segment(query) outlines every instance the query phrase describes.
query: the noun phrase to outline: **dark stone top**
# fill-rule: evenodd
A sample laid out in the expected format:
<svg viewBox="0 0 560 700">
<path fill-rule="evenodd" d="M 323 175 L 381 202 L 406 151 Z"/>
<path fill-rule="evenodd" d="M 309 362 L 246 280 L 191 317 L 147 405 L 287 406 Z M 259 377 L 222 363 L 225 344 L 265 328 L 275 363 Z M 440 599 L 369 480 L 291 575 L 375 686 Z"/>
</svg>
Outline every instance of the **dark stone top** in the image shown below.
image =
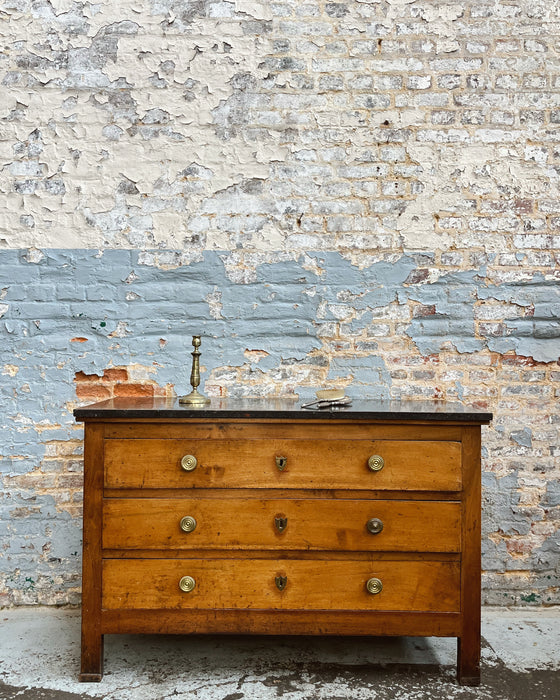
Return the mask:
<svg viewBox="0 0 560 700">
<path fill-rule="evenodd" d="M 451 403 L 437 400 L 429 401 L 396 401 L 354 400 L 352 405 L 319 409 L 313 408 L 302 408 L 302 404 L 312 399 L 297 400 L 274 398 L 244 399 L 212 399 L 210 404 L 200 407 L 194 407 L 180 404 L 177 398 L 133 398 L 121 397 L 74 409 L 74 415 L 77 421 L 123 419 L 178 419 L 185 418 L 226 419 L 230 418 L 267 419 L 335 419 L 346 418 L 351 419 L 428 421 L 432 422 L 453 421 L 483 424 L 492 420 L 492 413 L 476 410 L 458 403 Z"/>
</svg>

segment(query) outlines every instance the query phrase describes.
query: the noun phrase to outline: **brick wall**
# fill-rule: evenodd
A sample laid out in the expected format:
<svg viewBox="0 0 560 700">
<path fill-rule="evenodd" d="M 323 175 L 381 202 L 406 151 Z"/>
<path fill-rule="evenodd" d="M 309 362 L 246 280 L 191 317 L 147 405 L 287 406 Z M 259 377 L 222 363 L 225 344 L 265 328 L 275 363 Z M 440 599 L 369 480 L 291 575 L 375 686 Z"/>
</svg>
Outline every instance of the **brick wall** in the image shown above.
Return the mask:
<svg viewBox="0 0 560 700">
<path fill-rule="evenodd" d="M 203 333 L 203 384 L 211 396 L 312 395 L 315 387 L 331 382 L 345 385 L 353 396 L 456 400 L 495 412 L 493 425 L 483 430 L 484 531 L 483 536 L 484 598 L 491 603 L 551 604 L 559 602 L 559 516 L 560 245 L 560 7 L 540 0 L 423 2 L 405 0 L 330 2 L 215 0 L 76 4 L 68 0 L 9 0 L 0 12 L 3 46 L 0 56 L 0 465 L 0 604 L 78 603 L 80 586 L 81 428 L 71 420 L 72 407 L 114 395 L 170 395 L 187 391 L 192 333 Z"/>
</svg>

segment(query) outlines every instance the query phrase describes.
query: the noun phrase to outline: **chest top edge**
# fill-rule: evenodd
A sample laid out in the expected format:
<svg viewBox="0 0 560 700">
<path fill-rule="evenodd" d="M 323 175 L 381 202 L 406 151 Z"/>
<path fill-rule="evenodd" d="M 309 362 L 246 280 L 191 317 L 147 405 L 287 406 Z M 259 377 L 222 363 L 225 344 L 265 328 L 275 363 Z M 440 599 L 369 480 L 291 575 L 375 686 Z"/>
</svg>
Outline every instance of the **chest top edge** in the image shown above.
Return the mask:
<svg viewBox="0 0 560 700">
<path fill-rule="evenodd" d="M 77 421 L 158 423 L 165 422 L 199 422 L 304 423 L 328 424 L 333 423 L 402 423 L 480 425 L 489 423 L 492 419 L 492 413 L 475 409 L 461 404 L 441 401 L 392 401 L 358 400 L 348 406 L 323 409 L 303 409 L 299 401 L 288 399 L 213 399 L 209 406 L 195 407 L 181 405 L 176 398 L 133 398 L 121 397 L 74 409 L 74 416 Z"/>
</svg>

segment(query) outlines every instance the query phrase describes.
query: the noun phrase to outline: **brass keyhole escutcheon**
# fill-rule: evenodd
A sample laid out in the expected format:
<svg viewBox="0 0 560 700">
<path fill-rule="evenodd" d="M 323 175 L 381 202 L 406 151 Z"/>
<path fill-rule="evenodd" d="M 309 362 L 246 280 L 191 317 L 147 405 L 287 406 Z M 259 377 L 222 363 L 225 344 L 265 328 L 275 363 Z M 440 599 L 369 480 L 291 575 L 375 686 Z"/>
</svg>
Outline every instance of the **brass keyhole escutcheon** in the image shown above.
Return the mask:
<svg viewBox="0 0 560 700">
<path fill-rule="evenodd" d="M 287 583 L 287 576 L 285 576 L 279 575 L 275 577 L 275 584 L 279 591 L 283 591 L 286 587 Z"/>
<path fill-rule="evenodd" d="M 180 523 L 180 527 L 183 532 L 189 533 L 195 530 L 197 523 L 195 518 L 191 516 L 186 516 L 181 519 Z"/>
<path fill-rule="evenodd" d="M 187 454 L 182 457 L 180 462 L 182 469 L 188 472 L 193 471 L 197 466 L 197 458 L 193 455 Z"/>
<path fill-rule="evenodd" d="M 384 460 L 381 456 L 377 455 L 371 455 L 368 460 L 368 466 L 370 470 L 375 471 L 380 471 L 384 466 Z"/>
<path fill-rule="evenodd" d="M 288 521 L 288 518 L 284 516 L 279 515 L 274 518 L 275 527 L 276 527 L 279 533 L 281 533 L 286 529 Z"/>
<path fill-rule="evenodd" d="M 374 595 L 378 594 L 382 591 L 383 587 L 381 580 L 377 578 L 373 577 L 368 580 L 366 584 L 367 591 L 371 594 Z"/>
<path fill-rule="evenodd" d="M 276 465 L 279 471 L 283 471 L 286 469 L 287 465 L 287 457 L 281 456 L 276 456 L 275 459 Z"/>
<path fill-rule="evenodd" d="M 368 531 L 372 534 L 380 534 L 383 529 L 384 525 L 382 521 L 377 518 L 371 518 L 366 525 Z"/>
<path fill-rule="evenodd" d="M 179 582 L 179 586 L 181 590 L 186 593 L 189 593 L 193 591 L 196 585 L 195 579 L 190 576 L 183 576 Z"/>
</svg>

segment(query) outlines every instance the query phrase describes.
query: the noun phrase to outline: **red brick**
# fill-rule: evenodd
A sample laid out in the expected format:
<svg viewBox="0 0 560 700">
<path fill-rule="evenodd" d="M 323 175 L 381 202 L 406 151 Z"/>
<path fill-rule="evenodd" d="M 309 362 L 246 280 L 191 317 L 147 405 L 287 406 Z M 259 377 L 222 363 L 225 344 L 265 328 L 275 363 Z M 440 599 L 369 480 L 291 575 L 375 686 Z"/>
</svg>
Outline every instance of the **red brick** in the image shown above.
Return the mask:
<svg viewBox="0 0 560 700">
<path fill-rule="evenodd" d="M 534 201 L 530 199 L 516 199 L 514 203 L 514 208 L 517 213 L 522 214 L 529 214 L 533 212 L 534 208 Z"/>
<path fill-rule="evenodd" d="M 424 317 L 431 316 L 436 314 L 436 309 L 435 305 L 419 305 L 413 307 L 413 317 Z"/>
<path fill-rule="evenodd" d="M 429 275 L 429 270 L 425 268 L 420 268 L 412 271 L 409 275 L 405 283 L 410 284 L 417 284 L 423 282 L 427 280 Z"/>
<path fill-rule="evenodd" d="M 101 400 L 111 398 L 111 393 L 108 388 L 95 384 L 85 383 L 76 385 L 76 394 L 78 398 L 82 399 Z"/>
<path fill-rule="evenodd" d="M 115 396 L 138 397 L 147 396 L 154 396 L 154 386 L 150 384 L 116 384 L 114 388 Z"/>
<path fill-rule="evenodd" d="M 79 382 L 98 382 L 100 379 L 99 375 L 95 374 L 87 374 L 81 371 L 75 373 L 74 381 Z"/>
<path fill-rule="evenodd" d="M 532 542 L 525 540 L 510 539 L 506 541 L 506 547 L 509 553 L 513 555 L 520 554 L 524 555 L 528 555 L 532 550 L 534 546 Z"/>
<path fill-rule="evenodd" d="M 535 366 L 539 364 L 531 357 L 524 356 L 513 354 L 511 355 L 507 354 L 502 357 L 502 365 L 527 366 Z"/>
<path fill-rule="evenodd" d="M 104 370 L 103 375 L 102 381 L 107 382 L 126 382 L 128 379 L 128 371 L 123 368 L 113 368 Z"/>
</svg>

